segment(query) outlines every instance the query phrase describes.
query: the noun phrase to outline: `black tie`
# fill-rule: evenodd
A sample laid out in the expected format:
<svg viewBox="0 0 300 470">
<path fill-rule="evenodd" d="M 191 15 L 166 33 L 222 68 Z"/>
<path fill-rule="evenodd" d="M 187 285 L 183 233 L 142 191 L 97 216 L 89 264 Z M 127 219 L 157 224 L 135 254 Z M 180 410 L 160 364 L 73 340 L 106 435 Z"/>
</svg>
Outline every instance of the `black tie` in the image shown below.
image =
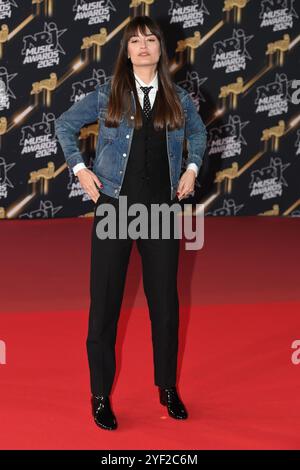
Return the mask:
<svg viewBox="0 0 300 470">
<path fill-rule="evenodd" d="M 141 89 L 144 93 L 143 110 L 147 118 L 149 117 L 149 114 L 151 110 L 151 106 L 148 94 L 149 93 L 151 88 L 153 88 L 153 86 L 146 87 L 140 86 Z"/>
</svg>

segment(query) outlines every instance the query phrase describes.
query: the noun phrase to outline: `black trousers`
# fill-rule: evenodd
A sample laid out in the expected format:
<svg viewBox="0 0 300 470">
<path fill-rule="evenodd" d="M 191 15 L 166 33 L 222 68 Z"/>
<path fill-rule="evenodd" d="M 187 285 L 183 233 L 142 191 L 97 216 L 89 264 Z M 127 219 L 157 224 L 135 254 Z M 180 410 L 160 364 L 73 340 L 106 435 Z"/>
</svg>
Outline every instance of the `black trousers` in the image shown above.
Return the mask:
<svg viewBox="0 0 300 470">
<path fill-rule="evenodd" d="M 143 286 L 148 305 L 151 323 L 154 369 L 154 384 L 163 387 L 170 387 L 176 384 L 178 344 L 179 306 L 177 287 L 177 276 L 180 240 L 173 235 L 169 238 L 147 239 L 139 238 L 135 240 L 128 237 L 124 239 L 115 238 L 99 239 L 96 234 L 96 225 L 103 216 L 96 216 L 96 210 L 99 205 L 108 202 L 114 205 L 118 215 L 119 205 L 119 200 L 102 193 L 95 206 L 95 213 L 91 237 L 90 302 L 88 333 L 86 343 L 90 373 L 91 394 L 101 395 L 110 395 L 116 369 L 115 350 L 117 327 L 122 301 L 128 265 L 133 241 L 136 241 L 138 249 L 142 262 Z M 128 217 L 128 222 L 132 221 L 132 217 Z"/>
</svg>

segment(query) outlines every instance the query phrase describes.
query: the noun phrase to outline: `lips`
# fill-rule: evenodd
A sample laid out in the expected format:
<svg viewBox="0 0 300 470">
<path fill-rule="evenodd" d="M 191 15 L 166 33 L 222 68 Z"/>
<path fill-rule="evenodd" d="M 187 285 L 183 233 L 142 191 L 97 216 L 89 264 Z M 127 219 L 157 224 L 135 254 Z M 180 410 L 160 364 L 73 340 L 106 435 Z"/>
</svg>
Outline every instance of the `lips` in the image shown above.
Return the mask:
<svg viewBox="0 0 300 470">
<path fill-rule="evenodd" d="M 142 53 L 138 55 L 141 56 L 147 56 L 151 54 L 146 53 Z"/>
</svg>

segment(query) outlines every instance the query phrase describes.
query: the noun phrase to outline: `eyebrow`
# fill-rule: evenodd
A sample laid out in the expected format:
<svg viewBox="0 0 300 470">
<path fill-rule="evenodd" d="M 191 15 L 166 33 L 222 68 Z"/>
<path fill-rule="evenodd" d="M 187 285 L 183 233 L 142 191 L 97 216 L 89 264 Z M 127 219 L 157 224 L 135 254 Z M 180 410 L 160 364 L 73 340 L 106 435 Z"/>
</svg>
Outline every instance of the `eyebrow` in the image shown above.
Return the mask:
<svg viewBox="0 0 300 470">
<path fill-rule="evenodd" d="M 145 36 L 155 36 L 154 33 L 146 33 Z M 129 38 L 131 39 L 133 37 L 139 37 L 139 35 L 134 35 Z"/>
</svg>

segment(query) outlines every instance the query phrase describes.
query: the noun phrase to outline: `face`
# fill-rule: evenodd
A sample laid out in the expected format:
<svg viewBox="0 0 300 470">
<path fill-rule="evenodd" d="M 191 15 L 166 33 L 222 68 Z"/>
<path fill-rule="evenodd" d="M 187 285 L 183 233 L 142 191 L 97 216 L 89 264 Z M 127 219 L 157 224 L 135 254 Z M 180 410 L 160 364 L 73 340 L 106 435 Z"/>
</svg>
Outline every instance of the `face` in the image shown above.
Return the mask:
<svg viewBox="0 0 300 470">
<path fill-rule="evenodd" d="M 137 35 L 130 38 L 128 42 L 128 55 L 130 57 L 132 64 L 137 66 L 142 65 L 154 65 L 158 63 L 160 55 L 160 44 L 158 38 L 147 28 L 146 32 L 146 36 L 142 35 L 140 31 L 138 31 Z"/>
</svg>

